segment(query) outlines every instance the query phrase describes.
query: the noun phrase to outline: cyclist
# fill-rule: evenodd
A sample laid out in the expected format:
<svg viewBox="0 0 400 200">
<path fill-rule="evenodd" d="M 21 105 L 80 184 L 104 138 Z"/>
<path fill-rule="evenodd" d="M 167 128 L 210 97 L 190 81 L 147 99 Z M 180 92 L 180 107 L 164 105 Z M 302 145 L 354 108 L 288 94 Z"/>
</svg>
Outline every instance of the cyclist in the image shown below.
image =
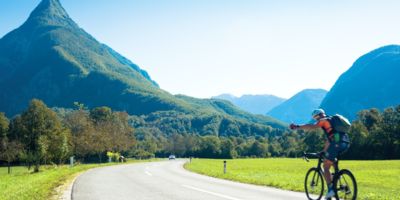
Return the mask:
<svg viewBox="0 0 400 200">
<path fill-rule="evenodd" d="M 309 124 L 301 125 L 291 124 L 290 127 L 292 129 L 298 129 L 309 130 L 322 128 L 324 131 L 327 139 L 325 143 L 324 148 L 322 152 L 325 156 L 324 165 L 323 163 L 324 171 L 324 175 L 326 182 L 328 186 L 328 191 L 325 198 L 332 198 L 335 194 L 333 190 L 332 178 L 331 176 L 330 169 L 338 155 L 347 150 L 349 146 L 349 142 L 348 135 L 344 133 L 339 133 L 335 132 L 330 122 L 329 123 L 329 118 L 325 113 L 324 109 L 317 109 L 312 112 L 313 119 L 317 121 L 315 124 Z"/>
</svg>

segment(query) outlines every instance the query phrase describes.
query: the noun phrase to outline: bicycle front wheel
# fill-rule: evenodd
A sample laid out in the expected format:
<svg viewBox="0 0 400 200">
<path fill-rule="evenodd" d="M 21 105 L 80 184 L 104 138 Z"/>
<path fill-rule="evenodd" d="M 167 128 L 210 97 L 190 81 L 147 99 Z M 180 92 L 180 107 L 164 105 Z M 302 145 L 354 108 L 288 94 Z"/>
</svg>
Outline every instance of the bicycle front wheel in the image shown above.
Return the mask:
<svg viewBox="0 0 400 200">
<path fill-rule="evenodd" d="M 324 191 L 324 180 L 321 171 L 317 168 L 311 168 L 307 173 L 305 179 L 305 189 L 307 197 L 310 200 L 317 200 L 321 199 L 322 196 Z"/>
<path fill-rule="evenodd" d="M 334 188 L 336 196 L 336 199 L 351 200 L 355 200 L 357 197 L 357 184 L 355 178 L 352 173 L 348 170 L 344 169 L 345 170 L 340 170 L 337 176 L 335 177 L 334 182 Z"/>
</svg>

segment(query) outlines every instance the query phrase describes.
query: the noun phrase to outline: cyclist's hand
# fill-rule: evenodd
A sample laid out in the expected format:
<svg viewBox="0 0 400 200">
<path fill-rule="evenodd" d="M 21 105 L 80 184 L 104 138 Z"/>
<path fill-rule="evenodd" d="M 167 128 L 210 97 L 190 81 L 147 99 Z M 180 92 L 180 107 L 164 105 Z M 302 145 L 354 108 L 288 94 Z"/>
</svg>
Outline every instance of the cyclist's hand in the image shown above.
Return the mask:
<svg viewBox="0 0 400 200">
<path fill-rule="evenodd" d="M 326 152 L 325 151 L 321 151 L 320 153 L 319 151 L 319 156 L 322 157 L 326 157 Z"/>
<path fill-rule="evenodd" d="M 299 125 L 293 124 L 294 123 L 290 124 L 289 128 L 290 126 L 290 129 L 294 130 L 299 128 Z"/>
</svg>

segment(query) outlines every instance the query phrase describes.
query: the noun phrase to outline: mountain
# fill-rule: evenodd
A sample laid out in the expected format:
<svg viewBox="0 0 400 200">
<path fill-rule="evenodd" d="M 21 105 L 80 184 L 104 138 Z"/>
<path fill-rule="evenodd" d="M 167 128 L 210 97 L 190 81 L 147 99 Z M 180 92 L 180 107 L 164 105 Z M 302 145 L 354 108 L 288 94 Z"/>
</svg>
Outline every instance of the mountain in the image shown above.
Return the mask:
<svg viewBox="0 0 400 200">
<path fill-rule="evenodd" d="M 211 97 L 214 99 L 222 99 L 227 100 L 233 103 L 233 104 L 246 111 L 255 114 L 264 114 L 268 112 L 273 108 L 285 101 L 287 99 L 285 99 L 271 95 L 243 95 L 240 97 L 236 97 L 230 94 L 222 94 L 217 96 Z"/>
<path fill-rule="evenodd" d="M 31 99 L 36 98 L 43 100 L 50 107 L 72 108 L 75 102 L 79 102 L 90 108 L 101 106 L 108 106 L 115 110 L 125 111 L 132 115 L 147 115 L 154 112 L 173 111 L 194 115 L 208 114 L 221 116 L 269 126 L 283 128 L 284 124 L 277 120 L 267 117 L 259 117 L 253 116 L 249 113 L 245 113 L 224 101 L 196 99 L 182 96 L 175 96 L 159 88 L 158 84 L 150 78 L 148 73 L 106 45 L 99 42 L 89 34 L 79 27 L 69 16 L 58 0 L 42 0 L 23 25 L 9 33 L 0 39 L 0 110 L 9 116 L 13 116 L 25 109 Z"/>
<path fill-rule="evenodd" d="M 35 98 L 43 99 L 50 106 L 57 106 L 66 107 L 71 106 L 71 102 L 80 101 L 91 107 L 105 105 L 111 105 L 120 109 L 125 109 L 135 113 L 145 113 L 153 110 L 150 105 L 155 101 L 167 102 L 169 95 L 159 89 L 156 83 L 152 81 L 146 72 L 107 46 L 100 43 L 77 25 L 68 15 L 58 0 L 43 0 L 31 14 L 28 19 L 22 26 L 3 37 L 0 41 L 0 87 L 2 92 L 0 100 L 0 108 L 12 115 L 21 111 L 30 99 Z M 157 109 L 174 109 L 178 107 L 174 101 L 169 104 L 160 103 Z M 140 101 L 141 107 L 136 106 Z"/>
<path fill-rule="evenodd" d="M 400 95 L 399 91 L 400 85 L 400 45 L 389 45 L 374 50 L 364 55 L 357 59 L 350 69 L 341 75 L 322 102 L 321 107 L 331 114 L 339 113 L 352 119 L 355 119 L 357 112 L 364 109 L 377 108 L 382 110 L 382 109 L 400 104 Z"/>
<path fill-rule="evenodd" d="M 283 103 L 273 109 L 269 112 L 267 114 L 280 120 L 284 121 L 288 123 L 308 123 L 311 119 L 311 114 L 314 109 L 318 108 L 321 102 L 326 95 L 327 91 L 322 89 L 307 89 L 298 93 Z"/>
</svg>

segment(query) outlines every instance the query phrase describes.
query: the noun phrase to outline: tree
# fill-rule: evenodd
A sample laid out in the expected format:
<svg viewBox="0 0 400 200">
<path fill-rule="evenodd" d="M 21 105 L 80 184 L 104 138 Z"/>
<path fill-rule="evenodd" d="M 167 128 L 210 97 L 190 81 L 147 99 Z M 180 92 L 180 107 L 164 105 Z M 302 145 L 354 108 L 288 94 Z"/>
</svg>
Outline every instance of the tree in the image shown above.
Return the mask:
<svg viewBox="0 0 400 200">
<path fill-rule="evenodd" d="M 283 152 L 282 146 L 281 145 L 279 141 L 279 137 L 275 136 L 276 137 L 271 137 L 269 141 L 270 141 L 270 143 L 268 147 L 268 150 L 272 157 L 277 157 L 282 156 Z"/>
<path fill-rule="evenodd" d="M 117 152 L 121 152 L 129 150 L 135 143 L 134 130 L 130 125 L 128 121 L 128 114 L 125 112 L 115 112 L 114 111 L 113 116 L 111 121 L 107 123 L 107 127 L 106 131 L 109 131 L 106 133 L 110 134 L 111 138 L 111 143 L 109 148 L 114 151 Z"/>
<path fill-rule="evenodd" d="M 95 150 L 98 154 L 101 163 L 101 155 L 107 151 L 118 152 L 127 151 L 134 145 L 135 141 L 133 130 L 129 123 L 128 118 L 128 114 L 124 112 L 112 112 L 111 108 L 105 107 L 100 107 L 92 110 L 90 115 L 94 121 L 94 124 L 96 132 L 95 136 L 96 140 Z"/>
<path fill-rule="evenodd" d="M 400 147 L 400 140 L 399 142 L 400 134 L 400 105 L 395 108 L 386 108 L 382 114 L 382 126 L 381 124 L 382 133 L 383 134 L 379 135 L 384 152 L 385 158 L 390 159 L 396 159 L 396 156 L 398 156 L 400 152 L 399 153 Z"/>
<path fill-rule="evenodd" d="M 49 155 L 49 159 L 58 164 L 62 164 L 71 156 L 73 152 L 73 148 L 72 137 L 70 130 L 63 127 L 60 131 L 53 134 L 48 137 L 50 144 L 48 148 Z"/>
<path fill-rule="evenodd" d="M 99 163 L 102 163 L 102 159 L 105 153 L 109 148 L 107 148 L 108 144 L 107 144 L 111 139 L 104 131 L 104 129 L 103 129 L 98 126 L 96 126 L 94 130 L 94 131 L 89 133 L 89 137 L 87 141 L 85 142 L 93 144 L 91 146 L 91 150 L 97 155 L 99 159 Z"/>
<path fill-rule="evenodd" d="M 10 141 L 10 139 L 6 136 L 8 136 L 9 128 L 9 121 L 7 117 L 6 117 L 4 113 L 0 113 L 0 160 L 3 160 L 7 162 L 8 170 L 9 175 L 11 172 L 11 162 L 15 161 L 16 160 L 18 155 L 22 152 L 22 146 L 19 142 L 15 141 Z"/>
<path fill-rule="evenodd" d="M 193 156 L 199 151 L 200 147 L 200 140 L 199 136 L 192 134 L 188 135 L 186 135 L 184 136 L 184 140 L 186 155 L 187 157 L 191 157 Z"/>
<path fill-rule="evenodd" d="M 297 132 L 293 132 L 291 133 L 285 133 L 281 138 L 282 142 L 281 145 L 283 149 L 283 151 L 286 157 L 296 157 L 299 152 L 298 150 L 301 145 L 299 143 L 297 136 Z M 322 142 L 324 141 L 320 141 L 320 143 Z"/>
<path fill-rule="evenodd" d="M 142 128 L 144 127 L 136 129 L 134 133 L 137 140 L 134 146 L 133 145 L 130 149 L 129 156 L 140 158 L 140 159 L 149 157 L 155 157 L 155 153 L 159 150 L 163 150 L 160 148 L 161 144 L 156 137 L 159 133 L 160 131 L 156 128 Z"/>
<path fill-rule="evenodd" d="M 238 154 L 235 149 L 234 147 L 234 143 L 229 139 L 228 138 L 224 138 L 222 139 L 221 140 L 221 158 L 226 158 L 230 159 L 235 158 L 239 155 Z"/>
<path fill-rule="evenodd" d="M 355 159 L 398 159 L 400 154 L 400 145 L 399 140 L 400 128 L 400 106 L 395 107 L 390 107 L 381 112 L 377 109 L 363 110 L 358 113 L 358 119 L 353 122 L 350 132 L 351 146 L 348 153 L 344 155 L 346 158 Z"/>
<path fill-rule="evenodd" d="M 371 153 L 370 149 L 372 148 L 372 144 L 370 138 L 371 138 L 369 132 L 362 122 L 361 122 L 357 120 L 353 122 L 351 128 L 349 132 L 350 142 L 351 140 L 351 145 L 348 151 L 349 152 L 344 155 L 345 158 L 354 159 L 354 158 L 361 159 L 367 159 L 371 157 Z"/>
<path fill-rule="evenodd" d="M 6 137 L 9 129 L 9 121 L 8 119 L 3 112 L 0 112 L 0 140 Z"/>
<path fill-rule="evenodd" d="M 367 129 L 369 131 L 373 131 L 371 130 L 375 129 L 380 126 L 382 119 L 381 115 L 378 109 L 372 108 L 374 109 L 360 111 L 358 114 L 358 120 L 362 122 Z"/>
<path fill-rule="evenodd" d="M 207 158 L 214 158 L 218 157 L 221 151 L 221 143 L 218 137 L 216 136 L 205 136 L 203 137 L 202 137 L 200 145 L 199 156 Z"/>
<path fill-rule="evenodd" d="M 0 140 L 0 160 L 3 160 L 7 162 L 8 170 L 8 174 L 12 173 L 11 172 L 11 162 L 16 161 L 19 155 L 23 153 L 23 145 L 17 141 L 11 141 L 7 138 L 2 138 L 4 139 Z"/>
<path fill-rule="evenodd" d="M 34 172 L 38 172 L 42 162 L 53 161 L 57 162 L 63 159 L 63 155 L 68 154 L 69 148 L 64 148 L 60 151 L 61 146 L 67 146 L 70 144 L 68 140 L 68 131 L 63 128 L 60 120 L 54 111 L 50 110 L 42 101 L 35 99 L 31 101 L 27 110 L 23 112 L 21 116 L 14 119 L 11 128 L 10 133 L 15 135 L 10 137 L 17 138 L 24 146 L 27 162 L 35 164 Z"/>
<path fill-rule="evenodd" d="M 107 121 L 111 121 L 113 117 L 112 115 L 113 115 L 111 108 L 104 106 L 103 107 L 99 107 L 95 108 L 90 111 L 90 115 L 91 119 L 92 119 L 97 123 Z"/>
<path fill-rule="evenodd" d="M 252 157 L 266 157 L 267 153 L 268 153 L 268 149 L 266 143 L 261 143 L 257 140 L 255 140 L 250 146 L 248 151 L 248 155 Z"/>
<path fill-rule="evenodd" d="M 310 131 L 305 133 L 304 140 L 303 139 L 306 148 L 305 149 L 306 152 L 318 152 L 322 151 L 325 143 L 326 139 L 322 130 L 316 130 L 314 131 Z"/>
<path fill-rule="evenodd" d="M 74 106 L 79 110 L 87 110 L 87 107 L 84 107 L 86 106 L 82 103 L 78 102 L 74 102 Z"/>
<path fill-rule="evenodd" d="M 113 112 L 109 107 L 99 107 L 93 109 L 89 112 L 83 109 L 76 110 L 68 115 L 67 116 L 64 121 L 67 127 L 71 130 L 74 149 L 74 154 L 83 159 L 91 155 L 97 155 L 100 163 L 102 161 L 103 156 L 105 156 L 107 151 L 118 153 L 126 152 L 132 148 L 135 142 L 134 130 L 129 122 L 133 118 L 129 118 L 128 114 L 124 112 Z"/>
<path fill-rule="evenodd" d="M 65 117 L 64 121 L 65 125 L 70 129 L 72 135 L 73 153 L 78 158 L 85 159 L 88 155 L 95 154 L 94 143 L 96 143 L 94 135 L 96 134 L 95 132 L 94 125 L 88 114 L 85 110 L 76 110 Z"/>
<path fill-rule="evenodd" d="M 170 140 L 169 146 L 167 151 L 178 156 L 182 157 L 186 152 L 185 143 L 185 139 L 182 135 L 178 134 L 173 134 L 170 139 L 169 142 Z"/>
</svg>

